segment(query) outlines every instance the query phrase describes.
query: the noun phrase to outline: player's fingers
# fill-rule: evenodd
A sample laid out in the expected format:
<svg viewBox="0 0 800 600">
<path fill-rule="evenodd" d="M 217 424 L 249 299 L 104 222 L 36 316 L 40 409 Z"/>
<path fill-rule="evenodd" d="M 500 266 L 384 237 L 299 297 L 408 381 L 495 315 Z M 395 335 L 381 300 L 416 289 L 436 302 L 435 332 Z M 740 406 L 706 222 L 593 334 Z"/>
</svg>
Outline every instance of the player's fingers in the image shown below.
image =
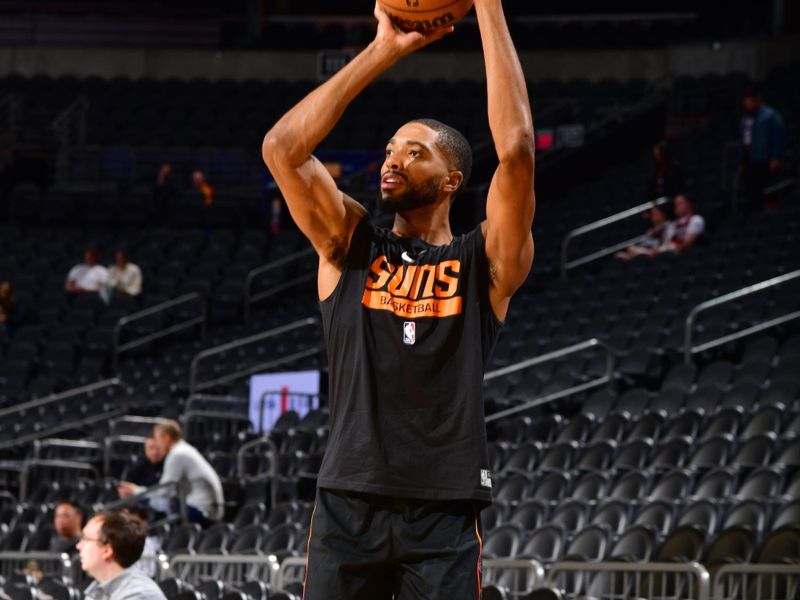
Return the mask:
<svg viewBox="0 0 800 600">
<path fill-rule="evenodd" d="M 426 45 L 434 42 L 439 40 L 445 36 L 448 35 L 454 31 L 454 26 L 449 26 L 449 27 L 437 29 L 424 35 L 425 43 Z"/>
</svg>

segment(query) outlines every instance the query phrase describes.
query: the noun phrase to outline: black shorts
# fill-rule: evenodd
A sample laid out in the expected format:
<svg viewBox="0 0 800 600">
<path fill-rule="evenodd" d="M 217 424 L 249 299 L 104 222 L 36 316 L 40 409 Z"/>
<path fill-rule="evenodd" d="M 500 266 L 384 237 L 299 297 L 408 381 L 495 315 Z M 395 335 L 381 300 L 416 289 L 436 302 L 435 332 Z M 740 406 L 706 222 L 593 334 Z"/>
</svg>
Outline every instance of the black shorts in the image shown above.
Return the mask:
<svg viewBox="0 0 800 600">
<path fill-rule="evenodd" d="M 479 600 L 481 591 L 481 558 L 482 542 L 477 503 L 470 501 L 432 501 L 403 499 L 318 488 L 310 529 L 304 600 Z"/>
</svg>

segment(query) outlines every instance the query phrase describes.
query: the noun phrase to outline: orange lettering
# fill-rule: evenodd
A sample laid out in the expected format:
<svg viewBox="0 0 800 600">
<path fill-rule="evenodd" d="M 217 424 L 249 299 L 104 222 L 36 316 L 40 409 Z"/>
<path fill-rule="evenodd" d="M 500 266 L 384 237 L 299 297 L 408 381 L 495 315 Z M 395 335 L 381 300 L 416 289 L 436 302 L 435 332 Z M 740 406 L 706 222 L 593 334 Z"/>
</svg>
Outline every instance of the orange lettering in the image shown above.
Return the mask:
<svg viewBox="0 0 800 600">
<path fill-rule="evenodd" d="M 388 290 L 393 296 L 400 297 L 408 297 L 417 267 L 413 265 L 404 266 L 400 266 L 395 273 L 395 276 L 389 281 Z"/>
<path fill-rule="evenodd" d="M 436 296 L 445 298 L 452 297 L 456 293 L 459 279 L 457 277 L 460 272 L 461 262 L 457 260 L 442 261 L 437 267 L 437 283 Z M 452 274 L 448 274 L 448 268 Z M 445 287 L 440 287 L 444 285 Z"/>
<path fill-rule="evenodd" d="M 411 298 L 416 299 L 433 297 L 434 293 L 434 284 L 436 272 L 436 265 L 420 265 L 417 270 L 416 279 L 415 279 Z M 425 280 L 424 285 L 424 291 L 422 291 L 423 283 L 423 279 Z"/>
<path fill-rule="evenodd" d="M 371 289 L 380 289 L 384 287 L 392 275 L 391 269 L 395 268 L 388 261 L 385 256 L 379 256 L 372 264 L 370 270 L 370 274 L 377 278 L 374 280 L 367 279 L 367 287 Z"/>
<path fill-rule="evenodd" d="M 462 306 L 462 296 L 456 296 L 459 286 L 461 263 L 457 260 L 444 261 L 436 265 L 392 265 L 385 256 L 380 256 L 372 263 L 362 299 L 362 304 L 368 308 L 389 311 L 398 316 L 413 317 L 446 317 L 461 314 Z M 436 298 L 435 302 L 429 301 Z"/>
</svg>

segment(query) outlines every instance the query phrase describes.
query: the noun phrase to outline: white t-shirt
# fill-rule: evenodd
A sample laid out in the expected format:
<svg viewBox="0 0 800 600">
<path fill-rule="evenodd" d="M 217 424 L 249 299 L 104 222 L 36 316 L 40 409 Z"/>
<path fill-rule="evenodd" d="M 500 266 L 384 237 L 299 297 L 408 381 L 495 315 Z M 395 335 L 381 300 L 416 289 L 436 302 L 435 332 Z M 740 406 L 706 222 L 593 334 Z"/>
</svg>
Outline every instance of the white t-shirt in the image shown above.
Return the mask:
<svg viewBox="0 0 800 600">
<path fill-rule="evenodd" d="M 694 214 L 690 216 L 681 218 L 670 224 L 666 236 L 668 241 L 666 245 L 671 249 L 676 250 L 681 248 L 689 236 L 698 236 L 705 232 L 705 222 L 702 216 Z"/>
<path fill-rule="evenodd" d="M 174 482 L 185 480 L 189 482 L 189 491 L 186 497 L 186 503 L 202 512 L 208 519 L 217 520 L 222 519 L 224 508 L 224 500 L 222 486 L 219 476 L 196 448 L 183 440 L 179 440 L 172 447 L 165 458 L 162 475 L 159 484 Z M 151 506 L 159 510 L 163 510 L 159 505 L 158 501 L 159 497 L 170 496 L 174 495 L 168 488 L 155 491 L 149 494 Z"/>
<path fill-rule="evenodd" d="M 104 267 L 100 265 L 90 266 L 82 263 L 74 266 L 69 272 L 67 277 L 67 281 L 72 281 L 78 289 L 86 291 L 99 291 L 107 281 L 108 277 L 108 270 Z"/>
<path fill-rule="evenodd" d="M 120 269 L 117 265 L 110 266 L 108 270 L 108 279 L 107 284 L 115 288 L 124 293 L 131 295 L 137 295 L 141 293 L 142 289 L 142 276 L 141 269 L 135 264 L 129 262 L 124 269 Z"/>
<path fill-rule="evenodd" d="M 697 236 L 703 233 L 705 229 L 705 223 L 703 217 L 695 214 L 688 217 L 682 217 L 671 224 L 670 239 L 680 241 L 684 241 L 690 236 Z"/>
</svg>

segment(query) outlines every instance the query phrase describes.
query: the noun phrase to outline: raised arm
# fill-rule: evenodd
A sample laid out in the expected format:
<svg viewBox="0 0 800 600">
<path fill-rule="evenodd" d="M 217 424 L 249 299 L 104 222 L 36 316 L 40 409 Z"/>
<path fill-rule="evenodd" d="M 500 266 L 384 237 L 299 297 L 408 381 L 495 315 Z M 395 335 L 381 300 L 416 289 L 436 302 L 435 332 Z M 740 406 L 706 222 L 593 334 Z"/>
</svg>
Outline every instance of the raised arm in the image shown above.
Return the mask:
<svg viewBox="0 0 800 600">
<path fill-rule="evenodd" d="M 323 165 L 311 154 L 317 145 L 329 134 L 353 99 L 371 82 L 403 56 L 440 38 L 451 30 L 441 30 L 425 35 L 416 32 L 404 33 L 394 28 L 386 14 L 376 6 L 375 15 L 378 20 L 378 31 L 374 41 L 337 74 L 312 92 L 283 116 L 265 136 L 262 148 L 263 158 L 280 188 L 292 216 L 299 227 L 313 245 L 320 257 L 321 275 L 326 265 L 338 271 L 348 248 L 353 229 L 364 213 L 364 209 L 354 200 L 341 192 Z M 321 280 L 320 291 L 322 296 L 324 287 Z"/>
<path fill-rule="evenodd" d="M 531 268 L 534 251 L 531 229 L 535 208 L 534 181 L 534 140 L 533 121 L 525 82 L 520 63 L 506 24 L 501 0 L 474 0 L 485 57 L 488 94 L 488 114 L 490 128 L 499 162 L 489 189 L 486 208 L 487 218 L 483 225 L 491 278 L 490 298 L 497 318 L 504 319 L 510 298 L 525 280 Z"/>
</svg>

